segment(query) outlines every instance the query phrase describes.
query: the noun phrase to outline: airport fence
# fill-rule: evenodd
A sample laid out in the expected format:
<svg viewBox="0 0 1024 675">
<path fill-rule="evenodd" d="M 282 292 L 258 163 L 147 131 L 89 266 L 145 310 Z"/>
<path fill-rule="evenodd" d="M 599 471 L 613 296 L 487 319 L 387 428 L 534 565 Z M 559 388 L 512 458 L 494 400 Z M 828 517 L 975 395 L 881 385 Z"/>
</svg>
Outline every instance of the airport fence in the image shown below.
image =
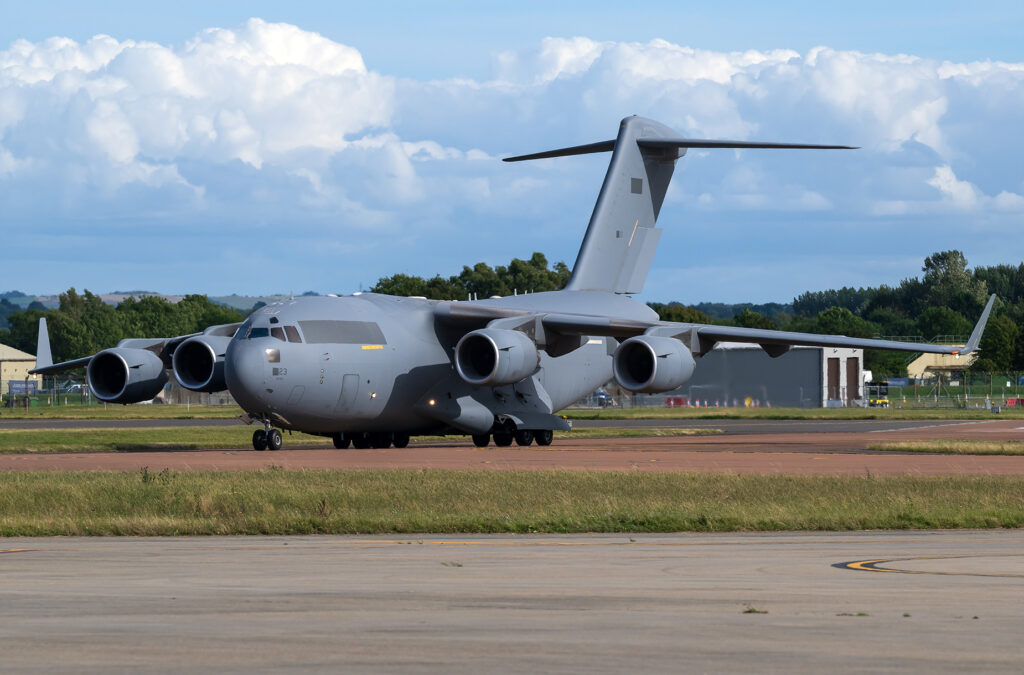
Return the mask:
<svg viewBox="0 0 1024 675">
<path fill-rule="evenodd" d="M 893 378 L 888 388 L 889 406 L 895 408 L 944 408 L 981 409 L 996 406 L 1009 408 L 1024 407 L 1024 372 L 976 373 L 963 372 L 921 379 Z M 760 387 L 762 395 L 727 398 L 691 396 L 678 393 L 636 394 L 620 389 L 610 382 L 606 387 L 585 397 L 569 407 L 586 409 L 679 408 L 712 407 L 780 407 L 772 399 L 773 383 L 767 383 Z M 31 393 L 3 392 L 0 396 L 0 407 L 85 407 L 103 404 L 91 396 L 87 385 L 82 377 L 43 378 Z M 189 391 L 172 380 L 152 403 L 203 406 L 232 406 L 237 404 L 228 392 L 204 393 Z M 830 405 L 849 407 L 869 405 L 862 389 L 859 396 L 848 399 L 844 390 Z M 799 407 L 808 408 L 823 407 L 819 400 L 802 397 Z"/>
</svg>

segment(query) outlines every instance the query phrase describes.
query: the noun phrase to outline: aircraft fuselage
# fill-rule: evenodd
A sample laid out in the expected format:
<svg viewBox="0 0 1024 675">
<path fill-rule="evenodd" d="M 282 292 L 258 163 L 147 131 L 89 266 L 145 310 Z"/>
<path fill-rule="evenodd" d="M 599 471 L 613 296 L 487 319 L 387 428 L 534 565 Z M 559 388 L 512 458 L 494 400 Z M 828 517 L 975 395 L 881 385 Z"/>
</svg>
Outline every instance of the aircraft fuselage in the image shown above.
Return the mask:
<svg viewBox="0 0 1024 675">
<path fill-rule="evenodd" d="M 411 434 L 436 433 L 449 429 L 471 431 L 484 413 L 471 411 L 479 405 L 496 415 L 550 414 L 579 399 L 612 378 L 612 354 L 618 343 L 611 337 L 583 339 L 580 347 L 555 358 L 542 351 L 535 375 L 508 386 L 473 386 L 462 379 L 452 364 L 453 348 L 466 331 L 464 325 L 452 325 L 438 320 L 439 305 L 456 304 L 462 309 L 476 307 L 528 312 L 574 313 L 598 308 L 615 316 L 638 320 L 656 320 L 656 314 L 645 305 L 624 296 L 595 290 L 532 294 L 456 303 L 372 294 L 338 297 L 305 297 L 266 306 L 257 311 L 238 329 L 225 354 L 225 373 L 229 392 L 249 415 L 285 428 L 313 433 L 368 432 L 383 429 Z"/>
</svg>

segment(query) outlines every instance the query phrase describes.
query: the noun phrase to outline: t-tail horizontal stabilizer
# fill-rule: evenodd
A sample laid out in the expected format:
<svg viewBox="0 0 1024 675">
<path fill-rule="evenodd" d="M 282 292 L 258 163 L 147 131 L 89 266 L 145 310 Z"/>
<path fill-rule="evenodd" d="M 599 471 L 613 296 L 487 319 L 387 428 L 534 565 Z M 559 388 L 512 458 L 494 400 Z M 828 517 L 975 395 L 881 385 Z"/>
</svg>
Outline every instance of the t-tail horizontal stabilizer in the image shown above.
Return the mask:
<svg viewBox="0 0 1024 675">
<path fill-rule="evenodd" d="M 506 158 L 510 162 L 613 151 L 612 158 L 566 290 L 602 290 L 620 293 L 639 293 L 643 288 L 661 232 L 655 225 L 677 161 L 690 148 L 779 149 L 856 149 L 848 146 L 695 139 L 682 138 L 671 128 L 654 121 L 635 116 L 622 119 L 617 139 Z"/>
</svg>

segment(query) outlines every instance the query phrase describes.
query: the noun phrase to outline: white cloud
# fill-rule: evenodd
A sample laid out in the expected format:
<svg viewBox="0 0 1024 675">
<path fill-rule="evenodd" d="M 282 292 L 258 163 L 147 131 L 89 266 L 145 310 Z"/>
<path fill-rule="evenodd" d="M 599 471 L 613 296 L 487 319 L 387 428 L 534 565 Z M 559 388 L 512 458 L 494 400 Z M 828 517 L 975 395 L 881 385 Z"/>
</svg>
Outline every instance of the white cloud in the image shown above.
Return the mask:
<svg viewBox="0 0 1024 675">
<path fill-rule="evenodd" d="M 949 165 L 935 168 L 935 175 L 926 182 L 942 193 L 944 199 L 957 208 L 966 209 L 972 209 L 978 204 L 980 196 L 976 187 L 969 182 L 958 180 Z"/>
<path fill-rule="evenodd" d="M 606 166 L 598 157 L 507 165 L 497 157 L 611 138 L 623 116 L 634 113 L 660 120 L 687 136 L 853 144 L 864 148 L 851 154 L 790 151 L 692 152 L 679 164 L 663 220 L 734 218 L 818 223 L 841 216 L 865 224 L 929 216 L 933 233 L 941 216 L 957 236 L 974 228 L 1019 230 L 1024 212 L 1023 138 L 1014 133 L 1024 101 L 1024 64 L 994 62 L 952 63 L 904 55 L 867 54 L 820 47 L 803 54 L 787 49 L 724 52 L 698 49 L 660 39 L 642 43 L 598 41 L 582 36 L 546 38 L 532 48 L 494 55 L 493 78 L 415 81 L 377 72 L 356 49 L 299 27 L 253 19 L 238 28 L 205 30 L 181 46 L 97 36 L 81 44 L 65 38 L 14 42 L 0 57 L 0 223 L 73 222 L 140 218 L 173 225 L 202 221 L 204 229 L 237 233 L 259 226 L 263 235 L 285 237 L 301 229 L 314 243 L 335 239 L 342 232 L 384 231 L 397 236 L 360 241 L 359 248 L 417 260 L 440 227 L 498 243 L 514 217 L 526 246 L 575 252 Z M 372 263 L 350 260 L 339 273 Z M 502 223 L 491 229 L 478 227 L 481 221 Z"/>
</svg>

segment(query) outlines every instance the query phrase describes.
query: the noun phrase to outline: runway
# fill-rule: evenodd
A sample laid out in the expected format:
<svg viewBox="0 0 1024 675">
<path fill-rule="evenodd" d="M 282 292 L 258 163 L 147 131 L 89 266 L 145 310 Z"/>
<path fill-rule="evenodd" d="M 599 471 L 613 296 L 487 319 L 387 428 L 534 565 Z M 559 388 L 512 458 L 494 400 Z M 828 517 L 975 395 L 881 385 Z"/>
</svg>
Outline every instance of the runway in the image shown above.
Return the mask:
<svg viewBox="0 0 1024 675">
<path fill-rule="evenodd" d="M 1024 531 L 957 531 L 706 535 L 329 537 L 129 539 L 8 539 L 1 547 L 25 551 L 0 554 L 0 650 L 7 671 L 253 671 L 621 673 L 626 672 L 968 672 L 1019 672 L 1024 653 L 1018 630 L 1024 620 Z M 860 571 L 841 566 L 852 561 L 904 572 Z"/>
<path fill-rule="evenodd" d="M 405 449 L 336 450 L 325 440 L 321 445 L 291 445 L 286 435 L 284 451 L 258 453 L 248 448 L 201 451 L 129 451 L 109 453 L 0 454 L 0 470 L 102 470 L 137 471 L 144 467 L 154 470 L 239 470 L 278 467 L 289 469 L 345 469 L 570 470 L 707 472 L 830 475 L 1024 475 L 1024 456 L 993 456 L 879 452 L 866 450 L 872 444 L 885 441 L 942 439 L 1009 441 L 1024 439 L 1024 424 L 1021 420 L 1003 419 L 980 421 L 863 421 L 859 422 L 803 421 L 759 421 L 735 432 L 740 425 L 722 424 L 726 434 L 707 436 L 586 439 L 560 439 L 550 447 L 475 448 L 464 436 L 438 442 L 416 443 Z"/>
</svg>

